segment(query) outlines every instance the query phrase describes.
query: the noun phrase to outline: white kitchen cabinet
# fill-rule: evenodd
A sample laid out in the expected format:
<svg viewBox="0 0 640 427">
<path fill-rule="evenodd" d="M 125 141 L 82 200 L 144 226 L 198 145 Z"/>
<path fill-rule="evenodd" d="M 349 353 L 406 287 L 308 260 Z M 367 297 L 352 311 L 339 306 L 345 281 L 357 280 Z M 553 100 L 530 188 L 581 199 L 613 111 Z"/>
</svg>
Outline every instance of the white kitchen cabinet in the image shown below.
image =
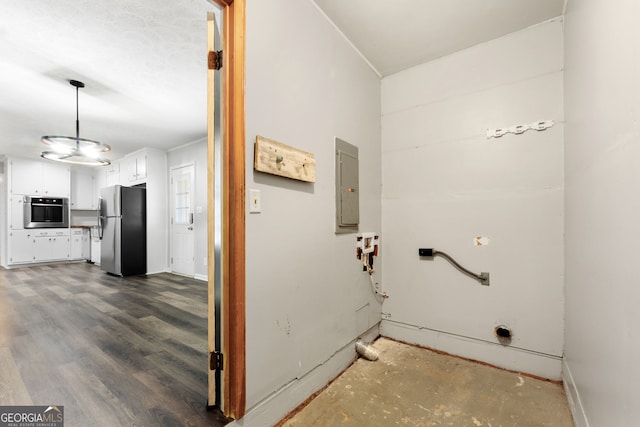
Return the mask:
<svg viewBox="0 0 640 427">
<path fill-rule="evenodd" d="M 90 260 L 91 256 L 91 241 L 90 230 L 88 229 L 83 229 L 82 242 L 82 248 L 81 253 L 82 259 L 89 260 Z"/>
<path fill-rule="evenodd" d="M 71 187 L 70 208 L 77 210 L 93 210 L 97 209 L 97 201 L 96 180 L 94 174 L 91 170 L 81 169 L 73 169 L 71 172 Z"/>
<path fill-rule="evenodd" d="M 96 197 L 100 197 L 100 189 L 107 187 L 107 172 L 111 165 L 106 165 L 108 166 L 103 166 L 95 169 L 95 179 Z"/>
<path fill-rule="evenodd" d="M 90 247 L 89 230 L 85 228 L 71 228 L 70 235 L 70 242 L 69 257 L 71 260 L 90 259 Z"/>
<path fill-rule="evenodd" d="M 8 255 L 8 265 L 41 262 L 69 260 L 69 229 L 24 229 L 22 230 L 11 230 L 9 234 Z"/>
<path fill-rule="evenodd" d="M 34 259 L 34 238 L 32 230 L 13 230 L 9 232 L 8 259 L 8 263 L 11 264 L 32 263 Z"/>
<path fill-rule="evenodd" d="M 11 180 L 10 185 L 10 192 L 14 194 L 41 195 L 42 191 L 41 172 L 41 163 L 29 160 L 17 159 L 11 159 L 9 163 L 10 167 L 10 176 Z"/>
<path fill-rule="evenodd" d="M 51 163 L 42 163 L 42 169 L 41 174 L 43 192 L 45 196 L 66 197 L 70 197 L 70 168 L 67 166 Z"/>
<path fill-rule="evenodd" d="M 35 232 L 34 243 L 34 253 L 33 260 L 36 262 L 67 260 L 69 259 L 69 252 L 70 246 L 68 229 L 51 229 L 46 231 L 41 231 Z"/>
<path fill-rule="evenodd" d="M 90 256 L 91 262 L 99 266 L 101 262 L 101 241 L 97 235 L 95 231 L 92 231 L 90 242 Z"/>
<path fill-rule="evenodd" d="M 24 227 L 24 196 L 20 195 L 11 195 L 9 199 L 10 207 L 10 215 L 8 219 L 9 229 L 14 230 L 22 230 Z"/>
<path fill-rule="evenodd" d="M 107 166 L 106 175 L 106 179 L 105 186 L 111 186 L 120 184 L 120 161 L 115 161 Z"/>
<path fill-rule="evenodd" d="M 126 182 L 122 182 L 123 185 L 135 185 L 146 182 L 147 172 L 147 154 L 145 149 L 131 153 L 126 156 L 123 161 L 126 173 Z"/>
<path fill-rule="evenodd" d="M 10 160 L 10 193 L 17 194 L 48 197 L 69 197 L 70 193 L 70 172 L 69 167 L 65 165 L 15 158 Z"/>
<path fill-rule="evenodd" d="M 77 228 L 72 228 L 70 232 L 70 245 L 69 258 L 72 260 L 82 259 L 82 241 L 83 229 Z"/>
</svg>

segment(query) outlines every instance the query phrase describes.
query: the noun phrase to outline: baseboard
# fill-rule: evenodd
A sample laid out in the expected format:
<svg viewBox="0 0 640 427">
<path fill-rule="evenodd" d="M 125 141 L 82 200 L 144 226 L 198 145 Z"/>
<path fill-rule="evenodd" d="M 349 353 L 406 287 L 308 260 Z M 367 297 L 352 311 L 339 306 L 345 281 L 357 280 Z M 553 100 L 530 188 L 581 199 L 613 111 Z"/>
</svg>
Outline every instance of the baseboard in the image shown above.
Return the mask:
<svg viewBox="0 0 640 427">
<path fill-rule="evenodd" d="M 356 360 L 355 339 L 340 349 L 327 360 L 303 376 L 293 380 L 249 409 L 244 417 L 227 425 L 227 427 L 257 427 L 272 426 L 279 422 L 308 398 L 328 384 L 337 377 Z M 367 341 L 373 341 L 379 334 L 379 325 L 376 325 L 360 337 Z"/>
<path fill-rule="evenodd" d="M 575 382 L 566 358 L 563 358 L 562 367 L 563 367 L 562 372 L 563 382 L 565 391 L 572 413 L 575 427 L 589 427 L 589 425 Z"/>
<path fill-rule="evenodd" d="M 195 279 L 203 281 L 208 281 L 208 275 L 199 274 L 195 274 L 194 276 L 194 280 Z"/>
<path fill-rule="evenodd" d="M 168 268 L 166 268 L 162 270 L 152 271 L 148 271 L 147 270 L 146 275 L 151 275 L 165 273 L 171 273 L 171 270 Z"/>
<path fill-rule="evenodd" d="M 505 369 L 556 381 L 560 381 L 562 377 L 562 368 L 561 357 L 509 346 L 504 346 L 499 344 L 428 329 L 388 320 L 382 320 L 380 334 L 385 337 L 417 345 L 488 364 Z"/>
</svg>

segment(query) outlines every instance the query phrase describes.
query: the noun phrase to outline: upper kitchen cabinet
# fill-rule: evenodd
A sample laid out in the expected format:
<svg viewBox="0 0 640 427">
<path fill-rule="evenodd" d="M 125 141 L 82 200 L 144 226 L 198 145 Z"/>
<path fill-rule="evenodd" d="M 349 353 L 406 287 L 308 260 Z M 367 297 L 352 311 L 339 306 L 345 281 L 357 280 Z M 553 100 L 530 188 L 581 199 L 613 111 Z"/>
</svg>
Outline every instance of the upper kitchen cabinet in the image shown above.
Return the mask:
<svg viewBox="0 0 640 427">
<path fill-rule="evenodd" d="M 124 180 L 121 180 L 123 185 L 135 185 L 145 183 L 147 176 L 147 149 L 143 149 L 129 154 L 123 159 L 124 171 L 126 175 Z"/>
<path fill-rule="evenodd" d="M 25 196 L 21 195 L 11 195 L 9 198 L 9 207 L 8 211 L 9 215 L 8 220 L 8 228 L 12 230 L 20 230 L 24 228 L 24 218 Z"/>
<path fill-rule="evenodd" d="M 104 186 L 111 186 L 120 184 L 120 161 L 116 160 L 111 162 L 112 163 L 106 166 Z M 102 185 L 98 188 L 104 188 Z"/>
<path fill-rule="evenodd" d="M 93 210 L 97 209 L 97 202 L 96 179 L 92 170 L 81 168 L 71 170 L 71 187 L 70 208 L 76 210 Z"/>
<path fill-rule="evenodd" d="M 12 158 L 9 162 L 10 175 L 9 189 L 12 194 L 17 194 L 48 197 L 69 197 L 70 193 L 70 169 L 66 165 L 43 162 L 24 159 Z"/>
</svg>

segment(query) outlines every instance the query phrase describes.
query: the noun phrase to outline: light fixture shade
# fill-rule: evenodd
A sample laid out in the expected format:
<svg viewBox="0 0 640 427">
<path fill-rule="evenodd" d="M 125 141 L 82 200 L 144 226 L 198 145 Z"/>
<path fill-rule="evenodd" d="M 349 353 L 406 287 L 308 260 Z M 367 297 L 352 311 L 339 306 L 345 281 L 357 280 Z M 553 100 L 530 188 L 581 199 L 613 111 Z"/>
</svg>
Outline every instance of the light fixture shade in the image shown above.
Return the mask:
<svg viewBox="0 0 640 427">
<path fill-rule="evenodd" d="M 41 157 L 50 160 L 74 164 L 92 166 L 96 166 L 107 165 L 111 162 L 107 159 L 97 158 L 85 156 L 81 154 L 75 153 L 69 154 L 61 153 L 53 151 L 44 151 L 41 153 Z"/>
<path fill-rule="evenodd" d="M 50 146 L 51 150 L 45 151 L 41 153 L 41 157 L 46 159 L 68 163 L 94 166 L 111 164 L 109 160 L 101 158 L 100 154 L 111 150 L 110 146 L 97 141 L 81 138 L 79 136 L 78 89 L 84 87 L 84 83 L 74 80 L 70 80 L 69 83 L 76 88 L 76 137 L 64 136 L 55 136 L 49 135 L 41 137 L 41 142 Z"/>
</svg>

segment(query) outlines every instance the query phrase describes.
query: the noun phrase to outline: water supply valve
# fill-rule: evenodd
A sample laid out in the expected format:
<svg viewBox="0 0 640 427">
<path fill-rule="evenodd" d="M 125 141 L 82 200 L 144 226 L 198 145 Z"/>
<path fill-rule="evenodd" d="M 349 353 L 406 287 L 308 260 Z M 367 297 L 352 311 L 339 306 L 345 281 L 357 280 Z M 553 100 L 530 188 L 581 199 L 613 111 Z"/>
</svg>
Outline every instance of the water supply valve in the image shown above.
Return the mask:
<svg viewBox="0 0 640 427">
<path fill-rule="evenodd" d="M 379 243 L 379 236 L 373 232 L 366 232 L 356 235 L 356 253 L 357 259 L 362 261 L 364 272 L 368 273 L 372 290 L 376 296 L 381 302 L 389 296 L 386 293 L 381 291 L 378 283 L 374 281 L 373 277 L 374 269 L 374 257 L 378 255 Z"/>
</svg>

